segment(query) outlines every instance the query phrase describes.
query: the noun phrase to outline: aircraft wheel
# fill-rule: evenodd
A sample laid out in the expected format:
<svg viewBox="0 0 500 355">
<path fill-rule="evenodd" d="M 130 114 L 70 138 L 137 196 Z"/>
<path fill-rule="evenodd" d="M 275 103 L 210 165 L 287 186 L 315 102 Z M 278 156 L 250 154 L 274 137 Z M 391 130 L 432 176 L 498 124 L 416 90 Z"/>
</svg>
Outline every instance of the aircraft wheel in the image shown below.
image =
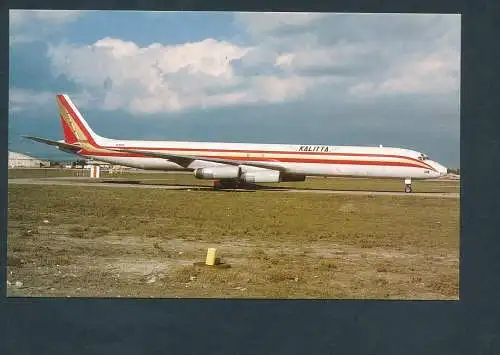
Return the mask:
<svg viewBox="0 0 500 355">
<path fill-rule="evenodd" d="M 410 193 L 412 192 L 412 188 L 411 185 L 406 185 L 405 187 L 405 191 L 406 193 Z"/>
</svg>

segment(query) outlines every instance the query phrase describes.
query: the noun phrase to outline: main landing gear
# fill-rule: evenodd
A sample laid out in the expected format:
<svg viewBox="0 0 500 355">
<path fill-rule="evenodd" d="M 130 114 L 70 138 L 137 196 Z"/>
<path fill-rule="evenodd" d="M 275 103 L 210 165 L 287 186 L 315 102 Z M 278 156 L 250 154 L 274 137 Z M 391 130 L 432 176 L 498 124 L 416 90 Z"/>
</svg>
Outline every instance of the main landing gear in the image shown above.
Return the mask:
<svg viewBox="0 0 500 355">
<path fill-rule="evenodd" d="M 411 180 L 412 179 L 408 178 L 406 179 L 405 180 L 405 193 L 411 193 L 412 191 Z"/>
<path fill-rule="evenodd" d="M 239 182 L 231 181 L 224 181 L 217 180 L 213 181 L 213 188 L 214 190 L 231 189 L 236 189 L 241 187 Z"/>
<path fill-rule="evenodd" d="M 238 181 L 226 180 L 227 181 L 214 180 L 213 183 L 213 189 L 216 190 L 233 189 L 254 190 L 258 188 L 258 186 L 254 184 L 248 183 L 242 181 Z"/>
</svg>

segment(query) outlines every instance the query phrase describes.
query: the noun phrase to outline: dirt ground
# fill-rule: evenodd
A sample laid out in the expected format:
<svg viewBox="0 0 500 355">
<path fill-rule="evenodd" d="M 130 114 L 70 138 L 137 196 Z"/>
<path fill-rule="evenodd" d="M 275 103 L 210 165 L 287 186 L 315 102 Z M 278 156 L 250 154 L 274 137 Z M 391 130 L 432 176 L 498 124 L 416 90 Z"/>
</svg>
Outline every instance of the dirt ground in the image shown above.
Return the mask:
<svg viewBox="0 0 500 355">
<path fill-rule="evenodd" d="M 309 298 L 444 299 L 458 299 L 459 251 L 459 201 L 434 198 L 414 198 L 359 196 L 336 196 L 307 194 L 291 195 L 261 192 L 233 194 L 225 192 L 204 193 L 181 191 L 156 191 L 148 189 L 115 189 L 62 186 L 9 186 L 8 296 L 106 297 L 273 298 Z M 208 247 L 216 247 L 218 255 L 230 268 L 211 268 L 192 264 L 204 261 Z"/>
<path fill-rule="evenodd" d="M 213 243 L 175 239 L 165 242 L 155 239 L 141 242 L 140 238 L 110 236 L 93 245 L 105 256 L 79 256 L 68 260 L 66 252 L 39 263 L 31 263 L 27 260 L 15 258 L 19 267 L 9 266 L 9 280 L 23 280 L 23 288 L 9 287 L 9 296 L 21 295 L 38 296 L 178 297 L 307 298 L 458 299 L 457 273 L 449 271 L 458 269 L 457 255 L 446 250 L 437 250 L 432 255 L 420 253 L 416 250 L 399 251 L 387 248 L 359 248 L 318 241 L 310 243 L 307 247 L 299 247 L 293 243 L 282 244 L 278 247 L 270 243 L 232 242 Z M 231 268 L 214 268 L 193 266 L 194 261 L 204 261 L 206 249 L 215 245 L 218 249 L 218 253 Z M 74 249 L 84 248 L 81 243 L 68 239 Z M 41 252 L 52 247 L 48 244 Z"/>
</svg>

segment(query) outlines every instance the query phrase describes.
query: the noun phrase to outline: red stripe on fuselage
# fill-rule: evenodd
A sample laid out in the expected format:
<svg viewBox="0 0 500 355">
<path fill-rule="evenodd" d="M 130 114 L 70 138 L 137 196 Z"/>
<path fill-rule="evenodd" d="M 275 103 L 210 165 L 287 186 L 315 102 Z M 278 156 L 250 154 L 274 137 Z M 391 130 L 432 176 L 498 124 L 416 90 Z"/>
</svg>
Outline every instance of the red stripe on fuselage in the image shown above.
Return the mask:
<svg viewBox="0 0 500 355">
<path fill-rule="evenodd" d="M 400 158 L 421 162 L 420 160 L 410 157 L 398 155 L 379 154 L 371 153 L 355 153 L 325 152 L 315 151 L 317 152 L 307 151 L 284 151 L 262 150 L 251 150 L 223 149 L 197 148 L 180 148 L 158 147 L 147 147 L 113 146 L 98 146 L 101 148 L 108 149 L 106 148 L 115 149 L 126 149 L 162 151 L 168 151 L 174 154 L 176 152 L 180 154 L 185 151 L 186 152 L 195 151 L 215 153 L 241 153 L 264 154 L 288 154 L 311 155 L 340 156 L 352 156 L 375 157 Z"/>
<path fill-rule="evenodd" d="M 258 154 L 265 154 L 288 155 L 292 154 L 303 155 L 312 155 L 335 156 L 364 157 L 395 158 L 409 160 L 420 164 L 424 164 L 427 168 L 432 169 L 432 167 L 420 160 L 408 156 L 384 154 L 364 153 L 344 153 L 322 152 L 288 151 L 251 150 L 220 149 L 196 148 L 178 148 L 144 147 L 114 146 L 101 146 L 97 144 L 93 144 L 96 148 L 109 149 L 122 149 L 137 150 L 160 151 L 165 151 L 174 154 L 182 154 L 182 152 L 189 152 L 196 151 L 210 153 L 235 153 Z M 110 157 L 116 154 L 118 153 L 110 153 Z M 134 156 L 140 157 L 143 155 L 135 155 Z M 278 157 L 275 159 L 282 159 Z"/>
<path fill-rule="evenodd" d="M 399 166 L 410 167 L 425 168 L 425 167 L 409 162 L 379 161 L 344 160 L 316 159 L 292 158 L 287 158 L 271 157 L 267 158 L 263 157 L 249 157 L 215 156 L 199 156 L 200 159 L 207 158 L 207 159 L 214 158 L 220 158 L 229 160 L 244 161 L 267 162 L 299 163 L 314 163 L 321 164 L 344 165 L 364 165 L 387 166 Z M 145 156 L 139 154 L 121 153 L 81 151 L 79 154 L 99 157 L 100 156 L 122 157 L 127 158 L 144 158 Z"/>
<path fill-rule="evenodd" d="M 311 159 L 297 158 L 290 158 L 280 157 L 279 155 L 288 155 L 292 154 L 303 155 L 321 155 L 331 157 L 337 156 L 360 157 L 392 158 L 404 159 L 424 166 L 418 165 L 418 167 L 434 170 L 431 166 L 420 160 L 410 157 L 395 155 L 374 154 L 366 153 L 330 153 L 308 152 L 286 151 L 274 151 L 252 150 L 235 150 L 213 149 L 180 148 L 146 148 L 128 147 L 96 146 L 105 149 L 138 149 L 157 151 L 167 151 L 173 154 L 178 153 L 182 154 L 183 151 L 197 151 L 211 153 L 235 153 L 258 154 L 272 154 L 278 156 L 274 157 L 264 158 L 269 161 L 286 161 L 283 159 L 289 159 L 300 160 L 304 162 L 312 161 Z M 108 153 L 99 153 L 108 156 L 140 157 L 144 156 L 140 154 L 127 155 L 130 153 L 116 153 L 112 152 Z M 258 157 L 241 157 L 213 156 L 214 157 L 230 159 L 243 160 L 255 159 Z M 207 158 L 211 156 L 203 156 Z M 90 152 L 87 154 L 94 154 Z"/>
</svg>

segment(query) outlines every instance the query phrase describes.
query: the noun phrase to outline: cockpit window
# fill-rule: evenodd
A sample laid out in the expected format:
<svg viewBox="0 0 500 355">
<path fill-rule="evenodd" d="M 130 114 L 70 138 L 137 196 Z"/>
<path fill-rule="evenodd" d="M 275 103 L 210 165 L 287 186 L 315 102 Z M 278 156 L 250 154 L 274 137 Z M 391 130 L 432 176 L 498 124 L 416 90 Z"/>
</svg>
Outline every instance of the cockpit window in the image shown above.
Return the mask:
<svg viewBox="0 0 500 355">
<path fill-rule="evenodd" d="M 418 158 L 418 159 L 424 161 L 422 160 L 427 160 L 428 158 L 428 156 L 427 155 L 422 153 Z"/>
</svg>

